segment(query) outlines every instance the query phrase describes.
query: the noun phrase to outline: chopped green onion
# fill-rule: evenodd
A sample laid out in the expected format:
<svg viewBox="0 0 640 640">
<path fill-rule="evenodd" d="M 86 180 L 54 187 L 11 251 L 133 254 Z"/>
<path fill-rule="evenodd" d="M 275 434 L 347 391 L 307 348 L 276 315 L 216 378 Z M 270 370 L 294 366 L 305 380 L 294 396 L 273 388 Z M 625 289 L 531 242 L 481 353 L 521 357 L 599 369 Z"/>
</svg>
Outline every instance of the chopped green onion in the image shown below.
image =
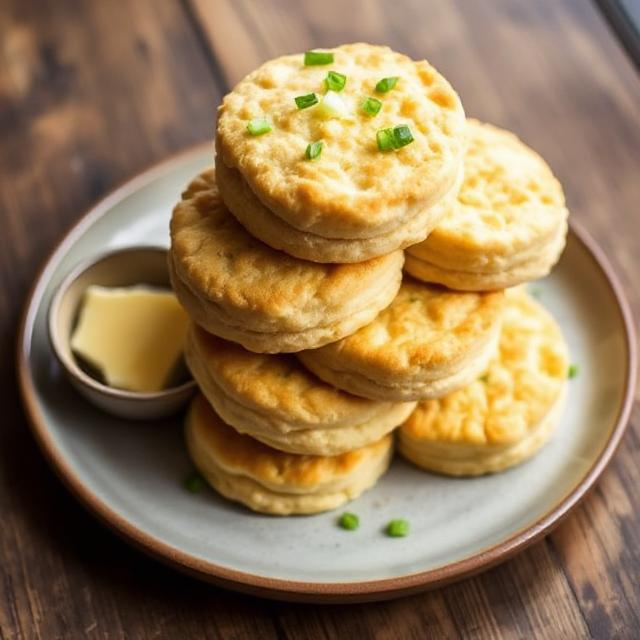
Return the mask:
<svg viewBox="0 0 640 640">
<path fill-rule="evenodd" d="M 386 531 L 387 535 L 391 537 L 403 537 L 408 536 L 410 527 L 408 521 L 403 519 L 397 519 L 389 522 L 387 526 Z"/>
<path fill-rule="evenodd" d="M 393 129 L 389 128 L 385 129 L 377 130 L 376 136 L 377 144 L 380 151 L 388 151 L 394 149 L 394 138 Z"/>
<path fill-rule="evenodd" d="M 322 150 L 323 145 L 323 141 L 317 141 L 307 145 L 305 153 L 306 160 L 314 160 L 320 157 Z"/>
<path fill-rule="evenodd" d="M 326 119 L 330 119 L 334 118 L 345 119 L 350 116 L 348 107 L 338 93 L 333 91 L 327 91 L 317 109 L 314 110 L 316 116 Z"/>
<path fill-rule="evenodd" d="M 362 102 L 361 107 L 363 112 L 370 117 L 377 115 L 380 110 L 382 106 L 382 102 L 376 98 L 368 97 Z"/>
<path fill-rule="evenodd" d="M 318 99 L 315 93 L 311 93 L 304 95 L 298 96 L 294 98 L 297 108 L 301 110 L 312 106 L 318 103 Z"/>
<path fill-rule="evenodd" d="M 346 84 L 347 77 L 344 75 L 334 71 L 329 71 L 325 79 L 325 85 L 327 90 L 331 90 L 337 92 L 339 92 L 343 90 Z"/>
<path fill-rule="evenodd" d="M 199 493 L 203 489 L 205 485 L 205 481 L 203 477 L 197 472 L 193 472 L 185 479 L 184 484 L 185 488 L 191 493 Z"/>
<path fill-rule="evenodd" d="M 407 125 L 401 125 L 394 127 L 393 131 L 394 139 L 394 148 L 398 149 L 403 147 L 409 144 L 414 141 L 414 139 L 410 129 Z"/>
<path fill-rule="evenodd" d="M 568 370 L 567 374 L 569 379 L 573 379 L 574 378 L 578 375 L 579 369 L 578 365 L 576 364 L 571 364 L 568 369 Z"/>
<path fill-rule="evenodd" d="M 411 143 L 414 139 L 410 129 L 407 125 L 398 125 L 392 129 L 388 128 L 379 130 L 376 134 L 376 137 L 379 150 L 384 151 L 388 151 L 394 149 L 399 149 Z"/>
<path fill-rule="evenodd" d="M 359 517 L 355 514 L 348 512 L 342 514 L 339 520 L 339 526 L 344 529 L 349 530 L 354 530 L 358 529 L 359 525 Z"/>
<path fill-rule="evenodd" d="M 375 88 L 377 92 L 381 93 L 385 93 L 389 91 L 395 87 L 399 78 L 397 77 L 387 77 L 382 79 L 377 83 Z"/>
<path fill-rule="evenodd" d="M 251 135 L 255 136 L 259 136 L 264 134 L 270 132 L 272 128 L 270 124 L 267 119 L 263 118 L 256 118 L 249 121 L 247 125 L 247 130 Z"/>
<path fill-rule="evenodd" d="M 486 384 L 487 382 L 488 384 L 489 376 L 487 373 L 479 378 L 480 381 Z"/>
<path fill-rule="evenodd" d="M 312 51 L 307 51 L 304 55 L 304 66 L 311 66 L 324 65 L 333 63 L 334 59 L 334 55 L 330 52 Z"/>
</svg>

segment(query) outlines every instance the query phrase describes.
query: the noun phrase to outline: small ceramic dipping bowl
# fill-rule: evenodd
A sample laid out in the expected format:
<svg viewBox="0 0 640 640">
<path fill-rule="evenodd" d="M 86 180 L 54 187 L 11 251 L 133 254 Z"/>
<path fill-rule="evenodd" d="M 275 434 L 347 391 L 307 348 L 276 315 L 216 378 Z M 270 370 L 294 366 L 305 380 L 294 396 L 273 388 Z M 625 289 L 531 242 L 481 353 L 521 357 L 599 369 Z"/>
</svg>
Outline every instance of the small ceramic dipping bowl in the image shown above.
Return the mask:
<svg viewBox="0 0 640 640">
<path fill-rule="evenodd" d="M 94 405 L 113 415 L 136 420 L 152 419 L 167 416 L 179 410 L 195 392 L 196 384 L 190 379 L 176 386 L 157 392 L 145 393 L 128 391 L 108 386 L 93 378 L 80 367 L 71 351 L 70 342 L 85 291 L 91 284 L 109 287 L 124 287 L 143 284 L 170 289 L 166 249 L 154 247 L 132 247 L 113 251 L 79 265 L 65 278 L 53 296 L 49 311 L 48 323 L 50 340 L 54 351 L 73 386 Z"/>
</svg>

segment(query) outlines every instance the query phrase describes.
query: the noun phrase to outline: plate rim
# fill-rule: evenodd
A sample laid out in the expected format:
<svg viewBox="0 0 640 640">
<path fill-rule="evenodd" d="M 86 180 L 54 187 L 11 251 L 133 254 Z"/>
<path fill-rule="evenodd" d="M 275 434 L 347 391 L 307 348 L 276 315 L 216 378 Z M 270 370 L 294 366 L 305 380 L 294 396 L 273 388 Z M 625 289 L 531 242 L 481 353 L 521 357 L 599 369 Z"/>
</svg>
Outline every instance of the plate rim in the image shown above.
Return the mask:
<svg viewBox="0 0 640 640">
<path fill-rule="evenodd" d="M 119 202 L 172 170 L 174 165 L 203 153 L 212 146 L 207 142 L 190 146 L 124 180 L 88 208 L 67 230 L 42 262 L 24 303 L 18 332 L 16 366 L 19 389 L 29 426 L 45 458 L 62 482 L 86 509 L 126 541 L 157 560 L 190 575 L 225 588 L 268 598 L 303 602 L 353 602 L 389 599 L 436 587 L 476 574 L 510 558 L 546 535 L 566 517 L 587 494 L 612 460 L 626 429 L 633 403 L 636 379 L 637 341 L 630 307 L 620 281 L 604 252 L 579 222 L 570 219 L 570 229 L 602 274 L 614 299 L 624 333 L 625 351 L 625 374 L 623 392 L 613 428 L 601 451 L 577 485 L 538 520 L 516 532 L 501 542 L 461 560 L 431 569 L 401 576 L 352 582 L 311 582 L 268 577 L 229 568 L 195 557 L 152 536 L 120 515 L 91 491 L 73 471 L 63 455 L 57 448 L 43 416 L 37 408 L 36 389 L 29 363 L 32 330 L 37 310 L 52 271 L 81 234 Z"/>
</svg>

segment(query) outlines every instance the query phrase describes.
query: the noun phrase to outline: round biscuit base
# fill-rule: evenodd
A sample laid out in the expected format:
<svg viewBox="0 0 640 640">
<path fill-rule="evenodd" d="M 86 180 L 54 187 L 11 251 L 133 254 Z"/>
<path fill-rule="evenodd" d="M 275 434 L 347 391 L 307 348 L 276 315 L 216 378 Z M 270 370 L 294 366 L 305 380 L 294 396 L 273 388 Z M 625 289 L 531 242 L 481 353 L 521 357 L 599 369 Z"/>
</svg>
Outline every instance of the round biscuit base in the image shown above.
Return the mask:
<svg viewBox="0 0 640 640">
<path fill-rule="evenodd" d="M 541 248 L 526 261 L 515 262 L 512 266 L 505 265 L 503 271 L 487 272 L 450 268 L 438 265 L 435 261 L 427 260 L 428 251 L 406 251 L 404 270 L 413 277 L 423 282 L 440 284 L 450 289 L 462 291 L 492 291 L 513 287 L 548 275 L 561 256 L 566 243 L 567 223 L 563 220 L 560 231 L 555 234 L 547 246 Z M 434 254 L 432 260 L 438 259 Z"/>
<path fill-rule="evenodd" d="M 372 399 L 399 402 L 440 398 L 466 386 L 485 372 L 496 350 L 500 333 L 500 324 L 496 323 L 492 331 L 481 346 L 472 353 L 467 354 L 464 365 L 460 365 L 441 377 L 432 379 L 399 379 L 396 386 L 385 385 L 358 372 L 333 369 L 318 360 L 317 356 L 306 352 L 297 355 L 305 366 L 323 380 L 353 394 Z"/>
<path fill-rule="evenodd" d="M 500 472 L 517 465 L 534 456 L 552 436 L 562 417 L 566 396 L 566 383 L 562 394 L 544 418 L 520 440 L 512 444 L 499 446 L 461 444 L 429 440 L 420 440 L 410 437 L 401 428 L 398 432 L 397 449 L 399 454 L 417 466 L 425 470 L 451 476 L 476 476 Z"/>
<path fill-rule="evenodd" d="M 194 437 L 193 423 L 187 420 L 185 435 L 188 451 L 195 466 L 213 489 L 228 499 L 242 504 L 256 512 L 279 516 L 312 514 L 334 509 L 357 497 L 376 484 L 378 480 L 387 470 L 393 454 L 393 446 L 386 448 L 382 457 L 372 460 L 372 464 L 366 467 L 357 469 L 358 473 L 351 474 L 340 483 L 332 483 L 327 487 L 321 487 L 317 490 L 304 493 L 292 490 L 291 492 L 277 491 L 247 476 L 231 473 L 215 461 L 199 446 Z"/>
<path fill-rule="evenodd" d="M 246 349 L 259 353 L 291 353 L 308 349 L 313 349 L 338 340 L 353 333 L 373 320 L 382 308 L 392 302 L 400 286 L 400 271 L 397 277 L 385 283 L 372 303 L 368 306 L 331 325 L 310 327 L 306 330 L 295 332 L 262 332 L 248 330 L 240 326 L 224 314 L 222 310 L 211 301 L 204 301 L 196 296 L 177 274 L 170 259 L 169 268 L 172 287 L 178 299 L 190 316 L 199 326 L 213 334 L 240 344 Z"/>
<path fill-rule="evenodd" d="M 431 207 L 420 210 L 413 216 L 406 219 L 387 232 L 364 238 L 353 238 L 325 237 L 293 227 L 268 209 L 250 189 L 238 170 L 229 168 L 219 159 L 216 163 L 216 178 L 220 193 L 227 207 L 238 221 L 252 235 L 271 247 L 301 259 L 324 263 L 357 263 L 402 249 L 423 241 L 440 221 L 446 210 L 441 207 Z M 457 189 L 461 177 L 460 171 L 453 181 L 444 183 L 440 199 Z"/>
</svg>

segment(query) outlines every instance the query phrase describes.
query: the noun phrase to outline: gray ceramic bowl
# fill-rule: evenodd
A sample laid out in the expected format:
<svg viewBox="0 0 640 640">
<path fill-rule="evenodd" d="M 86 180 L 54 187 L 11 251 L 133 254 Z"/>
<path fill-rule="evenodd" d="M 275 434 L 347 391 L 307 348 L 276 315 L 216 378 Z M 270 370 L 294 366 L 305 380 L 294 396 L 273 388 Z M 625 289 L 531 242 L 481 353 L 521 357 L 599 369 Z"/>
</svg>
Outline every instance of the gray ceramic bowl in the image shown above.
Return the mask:
<svg viewBox="0 0 640 640">
<path fill-rule="evenodd" d="M 190 398 L 196 390 L 195 382 L 191 380 L 159 392 L 145 393 L 135 392 L 109 387 L 87 374 L 78 364 L 71 351 L 70 340 L 84 293 L 90 285 L 116 287 L 143 284 L 170 288 L 167 264 L 167 249 L 155 247 L 131 247 L 104 254 L 97 258 L 79 265 L 65 278 L 53 296 L 48 317 L 49 336 L 54 351 L 74 387 L 93 404 L 112 415 L 139 420 L 159 418 L 176 413 Z"/>
</svg>

